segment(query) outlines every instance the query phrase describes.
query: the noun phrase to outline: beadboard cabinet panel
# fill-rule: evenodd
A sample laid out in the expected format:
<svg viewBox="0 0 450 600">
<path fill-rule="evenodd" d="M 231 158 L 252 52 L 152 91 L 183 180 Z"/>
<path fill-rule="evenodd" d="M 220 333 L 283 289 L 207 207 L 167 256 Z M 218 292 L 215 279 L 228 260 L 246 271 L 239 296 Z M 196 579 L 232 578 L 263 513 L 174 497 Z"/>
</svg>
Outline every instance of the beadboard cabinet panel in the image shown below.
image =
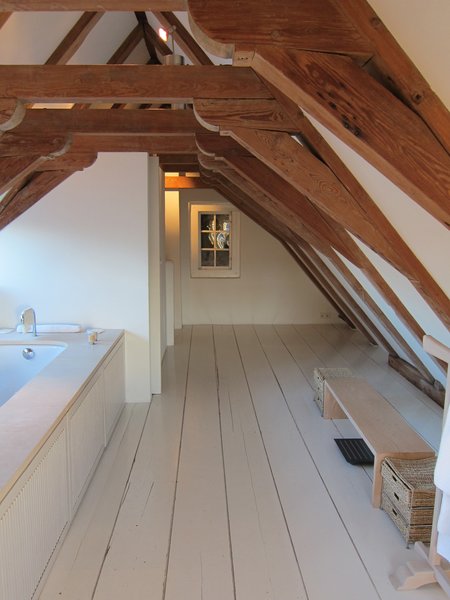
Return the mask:
<svg viewBox="0 0 450 600">
<path fill-rule="evenodd" d="M 124 366 L 125 362 L 124 349 L 124 343 L 121 342 L 110 358 L 106 362 L 104 369 L 104 389 L 105 411 L 105 441 L 107 444 L 119 417 L 125 401 L 125 371 Z"/>
<path fill-rule="evenodd" d="M 69 523 L 67 472 L 67 432 L 64 426 L 58 428 L 52 435 L 38 454 L 33 462 L 0 505 L 0 598 L 7 600 L 27 600 L 36 597 L 35 593 L 46 569 Z"/>
<path fill-rule="evenodd" d="M 87 391 L 80 398 L 68 415 L 70 436 L 69 445 L 71 490 L 70 495 L 72 512 L 74 511 L 80 500 L 104 448 L 103 419 L 104 410 L 103 403 L 103 372 L 95 376 L 94 380 Z"/>
</svg>

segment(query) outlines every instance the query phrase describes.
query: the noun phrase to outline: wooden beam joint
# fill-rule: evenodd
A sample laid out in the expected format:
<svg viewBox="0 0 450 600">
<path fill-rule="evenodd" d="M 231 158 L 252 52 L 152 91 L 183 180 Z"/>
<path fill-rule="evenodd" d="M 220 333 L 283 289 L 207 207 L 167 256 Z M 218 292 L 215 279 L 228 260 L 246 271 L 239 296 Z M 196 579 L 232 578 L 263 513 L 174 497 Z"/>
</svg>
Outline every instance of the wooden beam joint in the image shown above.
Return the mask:
<svg viewBox="0 0 450 600">
<path fill-rule="evenodd" d="M 445 390 L 439 382 L 433 379 L 427 379 L 413 366 L 398 356 L 390 354 L 388 358 L 388 364 L 416 387 L 428 396 L 441 407 L 444 407 L 445 395 Z"/>
</svg>

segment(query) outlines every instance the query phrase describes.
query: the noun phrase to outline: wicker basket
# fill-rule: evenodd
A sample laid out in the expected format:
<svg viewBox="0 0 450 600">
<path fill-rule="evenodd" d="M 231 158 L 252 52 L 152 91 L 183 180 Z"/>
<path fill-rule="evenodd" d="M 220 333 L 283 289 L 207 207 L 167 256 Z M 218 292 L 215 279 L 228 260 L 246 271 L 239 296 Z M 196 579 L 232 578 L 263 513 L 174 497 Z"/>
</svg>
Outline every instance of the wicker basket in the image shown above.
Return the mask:
<svg viewBox="0 0 450 600">
<path fill-rule="evenodd" d="M 417 507 L 430 507 L 434 505 L 435 489 L 433 481 L 433 475 L 436 463 L 436 457 L 426 458 L 427 459 L 410 460 L 391 458 L 386 458 L 382 463 L 381 468 L 383 491 L 389 495 L 395 501 L 403 514 Z"/>
<path fill-rule="evenodd" d="M 418 541 L 429 542 L 433 517 L 435 490 L 433 475 L 436 462 L 436 458 L 432 458 L 408 460 L 395 458 L 386 458 L 382 463 L 381 471 L 382 477 L 382 501 L 381 506 L 387 513 L 396 525 L 408 543 Z"/>
<path fill-rule="evenodd" d="M 415 512 L 424 510 L 432 516 L 430 518 L 429 514 L 425 519 L 431 519 L 428 524 L 424 524 L 407 522 L 403 516 L 391 501 L 387 494 L 383 493 L 381 501 L 381 508 L 387 513 L 398 529 L 408 545 L 409 544 L 418 541 L 426 543 L 430 543 L 432 526 L 431 522 L 432 520 L 433 509 L 418 509 Z"/>
<path fill-rule="evenodd" d="M 352 377 L 354 376 L 351 370 L 347 368 L 314 368 L 314 378 L 315 382 L 316 392 L 314 399 L 316 403 L 319 408 L 321 414 L 323 417 L 323 407 L 324 401 L 323 397 L 324 393 L 324 384 L 326 379 L 341 377 Z"/>
</svg>

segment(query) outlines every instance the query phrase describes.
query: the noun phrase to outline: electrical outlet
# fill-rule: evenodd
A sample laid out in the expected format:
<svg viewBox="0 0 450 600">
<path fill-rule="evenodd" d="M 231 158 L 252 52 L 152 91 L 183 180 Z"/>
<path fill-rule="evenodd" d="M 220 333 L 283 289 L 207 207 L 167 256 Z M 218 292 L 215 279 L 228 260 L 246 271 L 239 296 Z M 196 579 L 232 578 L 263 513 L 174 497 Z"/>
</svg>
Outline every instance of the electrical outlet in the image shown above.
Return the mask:
<svg viewBox="0 0 450 600">
<path fill-rule="evenodd" d="M 324 319 L 326 319 L 330 318 L 330 314 L 325 312 L 321 312 L 323 313 L 320 313 L 320 317 Z"/>
</svg>

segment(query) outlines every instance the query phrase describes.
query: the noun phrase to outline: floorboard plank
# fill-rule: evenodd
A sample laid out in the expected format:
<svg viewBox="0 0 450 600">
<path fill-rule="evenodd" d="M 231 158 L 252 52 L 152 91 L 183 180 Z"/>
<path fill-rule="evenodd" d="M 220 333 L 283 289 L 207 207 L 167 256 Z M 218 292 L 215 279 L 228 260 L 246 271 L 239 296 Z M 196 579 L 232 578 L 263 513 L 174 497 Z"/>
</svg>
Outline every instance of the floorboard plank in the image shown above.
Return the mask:
<svg viewBox="0 0 450 600">
<path fill-rule="evenodd" d="M 153 397 L 148 419 L 121 507 L 109 544 L 108 552 L 100 574 L 94 600 L 110 600 L 114 598 L 137 600 L 148 598 L 159 600 L 163 598 L 177 474 L 177 470 L 184 409 L 186 381 L 190 348 L 191 328 L 186 328 L 181 334 L 175 349 L 167 348 L 163 369 L 163 394 Z"/>
<path fill-rule="evenodd" d="M 231 557 L 228 517 L 225 490 L 218 405 L 218 395 L 212 331 L 212 326 L 194 326 L 193 333 L 186 396 L 186 404 L 171 543 L 165 600 L 198 600 L 202 599 L 229 600 L 235 598 L 233 571 Z"/>
<path fill-rule="evenodd" d="M 296 552 L 301 564 L 306 589 L 310 600 L 321 600 L 325 598 L 333 598 L 337 600 L 375 600 L 379 597 L 322 481 L 321 477 L 301 437 L 253 328 L 249 326 L 235 326 L 239 347 L 263 437 Z"/>
<path fill-rule="evenodd" d="M 265 452 L 233 331 L 232 326 L 214 326 L 214 337 L 219 383 L 220 412 L 222 437 L 231 529 L 231 540 L 236 586 L 236 596 L 238 600 L 290 600 L 305 599 L 306 595 L 301 575 Z"/>
</svg>

